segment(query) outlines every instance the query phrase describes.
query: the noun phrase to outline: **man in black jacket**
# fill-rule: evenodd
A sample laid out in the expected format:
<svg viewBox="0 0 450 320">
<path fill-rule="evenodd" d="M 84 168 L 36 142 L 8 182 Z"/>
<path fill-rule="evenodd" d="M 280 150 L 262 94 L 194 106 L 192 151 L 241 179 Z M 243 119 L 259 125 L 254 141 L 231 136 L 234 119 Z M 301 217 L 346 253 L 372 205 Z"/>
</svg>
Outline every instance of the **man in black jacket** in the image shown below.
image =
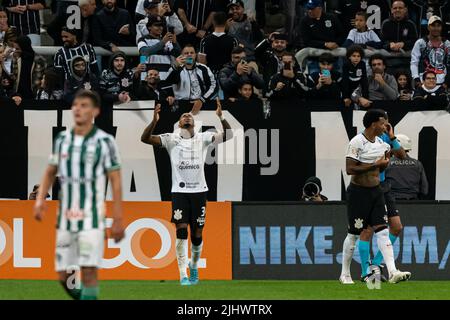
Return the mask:
<svg viewBox="0 0 450 320">
<path fill-rule="evenodd" d="M 88 90 L 97 91 L 98 93 L 99 88 L 99 84 L 97 76 L 88 70 L 87 63 L 82 55 L 72 58 L 70 66 L 72 72 L 70 77 L 66 80 L 64 90 L 64 99 L 70 106 L 72 103 L 74 98 L 77 91 L 81 89 Z"/>
<path fill-rule="evenodd" d="M 104 8 L 99 11 L 96 15 L 97 19 L 94 20 L 93 29 L 94 40 L 95 44 L 113 52 L 119 51 L 118 46 L 136 46 L 136 30 L 133 18 L 129 12 L 124 9 L 118 8 L 116 4 L 116 0 L 103 0 Z"/>
<path fill-rule="evenodd" d="M 265 83 L 268 84 L 271 77 L 282 70 L 283 64 L 281 60 L 284 53 L 287 47 L 288 41 L 287 43 L 288 35 L 284 34 L 280 34 L 279 32 L 274 32 L 266 39 L 259 43 L 255 50 L 255 54 L 257 61 L 262 68 L 262 72 Z"/>
</svg>

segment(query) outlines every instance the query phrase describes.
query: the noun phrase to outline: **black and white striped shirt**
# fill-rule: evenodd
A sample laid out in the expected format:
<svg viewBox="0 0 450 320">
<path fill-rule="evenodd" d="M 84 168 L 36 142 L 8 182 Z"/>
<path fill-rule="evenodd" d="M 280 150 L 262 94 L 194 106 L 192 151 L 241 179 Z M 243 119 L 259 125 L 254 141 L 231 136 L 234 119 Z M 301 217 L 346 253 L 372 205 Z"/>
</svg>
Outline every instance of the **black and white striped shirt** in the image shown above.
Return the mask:
<svg viewBox="0 0 450 320">
<path fill-rule="evenodd" d="M 180 0 L 178 4 L 178 8 L 183 9 L 189 22 L 194 26 L 200 30 L 205 24 L 210 13 L 216 10 L 215 7 L 214 0 Z"/>
<path fill-rule="evenodd" d="M 65 79 L 67 79 L 72 75 L 72 71 L 70 67 L 71 61 L 74 57 L 81 56 L 88 62 L 88 66 L 90 71 L 97 74 L 98 71 L 95 49 L 89 44 L 84 43 L 78 46 L 69 48 L 65 47 L 60 48 L 57 52 L 54 57 L 54 67 L 58 70 L 64 72 Z"/>
<path fill-rule="evenodd" d="M 40 23 L 39 10 L 27 10 L 22 14 L 11 12 L 8 9 L 8 18 L 9 24 L 16 27 L 18 34 L 24 35 L 33 34 L 40 34 Z M 45 0 L 3 0 L 3 7 L 14 7 L 18 5 L 31 5 L 39 3 L 45 7 L 46 5 Z"/>
</svg>

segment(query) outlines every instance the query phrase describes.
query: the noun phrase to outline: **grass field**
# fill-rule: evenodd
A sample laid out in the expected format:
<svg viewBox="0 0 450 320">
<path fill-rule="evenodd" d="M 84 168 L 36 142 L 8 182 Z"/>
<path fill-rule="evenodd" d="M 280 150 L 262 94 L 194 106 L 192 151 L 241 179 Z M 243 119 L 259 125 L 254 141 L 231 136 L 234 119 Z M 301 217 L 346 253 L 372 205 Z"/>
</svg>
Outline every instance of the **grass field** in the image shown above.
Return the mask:
<svg viewBox="0 0 450 320">
<path fill-rule="evenodd" d="M 344 286 L 337 281 L 207 281 L 200 282 L 197 286 L 181 287 L 177 281 L 126 281 L 100 281 L 100 299 L 133 299 L 140 300 L 144 299 L 157 300 L 172 299 L 176 300 L 187 299 L 199 300 L 204 299 L 216 300 L 227 299 L 242 299 L 257 300 L 272 299 L 276 300 L 307 299 L 315 300 L 342 299 L 375 300 L 380 299 L 403 299 L 412 300 L 423 299 L 450 300 L 450 281 L 412 281 L 396 284 L 382 284 L 381 290 L 370 290 L 362 283 Z M 57 281 L 21 280 L 0 280 L 0 300 L 11 299 L 69 299 Z"/>
</svg>

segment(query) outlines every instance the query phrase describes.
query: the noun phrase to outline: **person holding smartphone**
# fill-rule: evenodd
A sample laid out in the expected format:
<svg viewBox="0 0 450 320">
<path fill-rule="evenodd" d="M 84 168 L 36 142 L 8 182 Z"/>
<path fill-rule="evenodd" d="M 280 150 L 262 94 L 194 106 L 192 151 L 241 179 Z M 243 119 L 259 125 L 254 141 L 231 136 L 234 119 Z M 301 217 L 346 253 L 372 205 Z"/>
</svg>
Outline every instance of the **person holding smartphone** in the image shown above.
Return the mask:
<svg viewBox="0 0 450 320">
<path fill-rule="evenodd" d="M 308 76 L 309 87 L 311 88 L 310 93 L 310 98 L 324 99 L 324 97 L 329 100 L 338 100 L 342 98 L 341 85 L 342 78 L 341 74 L 333 69 L 333 64 L 335 60 L 334 56 L 330 52 L 325 52 L 319 56 L 319 62 L 320 72 L 314 72 Z"/>
</svg>

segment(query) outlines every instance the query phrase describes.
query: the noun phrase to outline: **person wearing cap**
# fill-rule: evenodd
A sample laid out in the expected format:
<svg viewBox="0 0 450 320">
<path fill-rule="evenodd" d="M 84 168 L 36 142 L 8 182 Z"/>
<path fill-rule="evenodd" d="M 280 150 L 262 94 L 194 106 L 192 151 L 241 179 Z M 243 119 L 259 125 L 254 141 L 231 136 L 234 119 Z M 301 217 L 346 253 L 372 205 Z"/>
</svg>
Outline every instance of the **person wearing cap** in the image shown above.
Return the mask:
<svg viewBox="0 0 450 320">
<path fill-rule="evenodd" d="M 93 32 L 94 44 L 110 51 L 115 52 L 121 50 L 117 47 L 122 46 L 126 47 L 131 46 L 132 47 L 136 45 L 136 29 L 134 21 L 131 15 L 127 10 L 117 7 L 117 3 L 116 0 L 103 0 L 104 7 L 96 14 L 96 18 L 93 25 L 92 32 Z"/>
<path fill-rule="evenodd" d="M 147 24 L 149 16 L 155 16 L 157 15 L 163 18 L 163 33 L 167 33 L 168 29 L 172 30 L 177 36 L 183 32 L 183 26 L 180 20 L 175 12 L 170 7 L 169 3 L 163 3 L 158 0 L 144 0 L 143 5 L 146 14 L 143 18 L 138 20 L 139 21 L 136 26 L 136 38 L 137 44 L 140 39 L 148 34 Z"/>
<path fill-rule="evenodd" d="M 341 46 L 344 41 L 347 34 L 346 33 L 341 23 L 336 16 L 325 12 L 323 8 L 323 0 L 309 0 L 306 5 L 307 11 L 307 15 L 301 20 L 300 27 L 300 38 L 298 38 L 294 41 L 297 48 L 302 47 L 317 48 L 322 49 L 333 50 Z"/>
<path fill-rule="evenodd" d="M 412 142 L 410 138 L 403 134 L 397 134 L 397 138 L 400 142 L 406 152 L 406 159 L 400 159 L 394 156 L 390 160 L 390 164 L 386 170 L 386 179 L 391 183 L 391 192 L 396 200 L 411 200 L 424 199 L 428 192 L 428 183 L 425 171 L 423 165 L 419 160 L 412 158 L 409 154 L 412 149 Z"/>
<path fill-rule="evenodd" d="M 318 177 L 314 176 L 312 176 L 307 179 L 302 189 L 302 194 L 301 199 L 302 201 L 323 202 L 328 200 L 329 199 L 325 196 L 321 194 L 322 190 L 322 186 L 321 181 Z"/>
<path fill-rule="evenodd" d="M 63 43 L 63 47 L 58 50 L 53 58 L 54 66 L 56 70 L 64 75 L 64 79 L 68 79 L 72 74 L 72 70 L 70 66 L 72 59 L 76 56 L 82 55 L 88 63 L 88 69 L 92 72 L 97 75 L 99 74 L 96 55 L 95 51 L 92 45 L 87 43 L 79 43 L 77 39 L 77 29 L 70 29 L 64 26 L 61 32 L 61 38 Z"/>
<path fill-rule="evenodd" d="M 441 109 L 445 109 L 448 104 L 448 100 L 446 91 L 444 87 L 436 83 L 437 79 L 437 75 L 432 71 L 425 71 L 422 76 L 423 85 L 418 88 L 414 91 L 413 100 L 421 103 L 426 107 L 431 108 L 435 107 Z"/>
<path fill-rule="evenodd" d="M 170 32 L 166 32 L 163 36 L 163 22 L 164 20 L 161 16 L 156 15 L 148 17 L 147 27 L 149 34 L 138 41 L 138 49 L 141 56 L 147 57 L 146 64 L 151 64 L 159 70 L 161 80 L 165 80 L 172 63 L 174 62 L 176 57 L 180 54 L 181 50 L 177 40 L 177 36 Z"/>
<path fill-rule="evenodd" d="M 428 21 L 428 36 L 417 40 L 414 45 L 411 55 L 411 73 L 414 80 L 416 88 L 419 88 L 423 83 L 421 79 L 425 71 L 433 71 L 437 77 L 437 85 L 443 85 L 447 88 L 450 83 L 450 40 L 443 40 L 442 33 L 443 23 L 441 18 L 438 16 L 431 16 Z"/>
<path fill-rule="evenodd" d="M 262 68 L 262 72 L 265 83 L 268 84 L 270 80 L 270 78 L 282 70 L 283 64 L 281 61 L 283 54 L 286 50 L 288 43 L 288 35 L 277 32 L 272 32 L 267 39 L 265 39 L 258 44 L 255 50 L 255 54 L 257 62 Z"/>
<path fill-rule="evenodd" d="M 307 84 L 310 88 L 310 91 L 308 92 L 308 96 L 313 99 L 317 99 L 338 100 L 342 98 L 342 94 L 341 87 L 342 77 L 339 72 L 334 70 L 333 64 L 336 58 L 329 52 L 325 52 L 319 56 L 319 63 L 320 71 L 309 74 L 307 78 Z"/>
<path fill-rule="evenodd" d="M 446 0 L 409 0 L 410 6 L 409 4 L 411 15 L 410 13 L 411 18 L 417 26 L 419 34 L 419 38 L 425 37 L 427 33 L 428 20 L 432 16 L 437 16 L 441 17 L 444 22 L 450 22 L 450 1 Z"/>
<path fill-rule="evenodd" d="M 229 35 L 235 37 L 241 46 L 243 46 L 246 52 L 246 59 L 248 62 L 252 62 L 256 61 L 255 54 L 255 48 L 259 42 L 263 40 L 264 36 L 259 27 L 256 21 L 250 19 L 245 13 L 244 5 L 243 1 L 239 0 L 232 0 L 227 6 L 229 14 L 231 14 L 231 18 L 229 19 L 227 24 L 228 30 Z M 256 71 L 258 69 L 255 67 Z"/>
</svg>

